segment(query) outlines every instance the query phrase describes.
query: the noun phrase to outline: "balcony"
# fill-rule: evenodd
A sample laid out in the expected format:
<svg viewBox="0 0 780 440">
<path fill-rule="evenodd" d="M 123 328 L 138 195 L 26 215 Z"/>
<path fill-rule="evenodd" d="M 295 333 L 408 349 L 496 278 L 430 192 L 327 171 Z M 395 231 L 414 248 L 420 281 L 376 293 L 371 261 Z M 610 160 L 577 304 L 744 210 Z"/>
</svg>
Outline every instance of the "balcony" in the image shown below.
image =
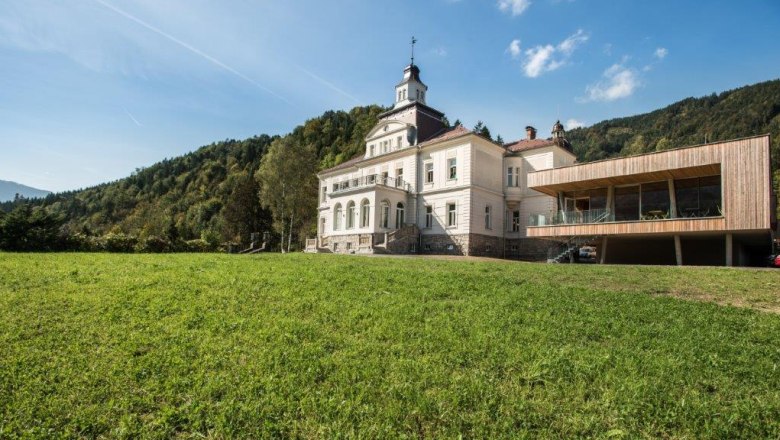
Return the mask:
<svg viewBox="0 0 780 440">
<path fill-rule="evenodd" d="M 396 178 L 372 174 L 333 184 L 332 189 L 329 195 L 331 197 L 351 192 L 361 191 L 371 187 L 383 186 L 382 187 L 398 189 L 407 192 L 411 191 L 411 186 L 401 178 Z"/>
<path fill-rule="evenodd" d="M 573 211 L 558 211 L 541 214 L 531 214 L 528 225 L 531 226 L 547 226 L 562 225 L 585 224 L 609 222 L 614 222 L 615 218 L 614 213 L 604 209 L 593 209 L 595 210 Z"/>
</svg>

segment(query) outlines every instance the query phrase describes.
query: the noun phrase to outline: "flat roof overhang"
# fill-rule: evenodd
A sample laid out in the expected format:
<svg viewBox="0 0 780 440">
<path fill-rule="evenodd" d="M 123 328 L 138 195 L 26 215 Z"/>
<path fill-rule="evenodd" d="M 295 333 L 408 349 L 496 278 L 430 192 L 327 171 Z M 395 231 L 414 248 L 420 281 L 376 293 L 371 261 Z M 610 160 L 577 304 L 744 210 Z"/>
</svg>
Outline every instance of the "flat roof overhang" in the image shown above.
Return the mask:
<svg viewBox="0 0 780 440">
<path fill-rule="evenodd" d="M 632 158 L 614 160 L 617 165 L 625 165 L 626 173 L 607 176 L 603 175 L 604 162 L 597 162 L 529 173 L 528 178 L 528 184 L 529 188 L 554 197 L 561 191 L 572 191 L 661 181 L 716 175 L 721 173 L 720 163 L 713 163 L 702 165 L 678 168 L 663 169 L 645 172 L 631 173 L 630 162 L 623 163 L 619 161 L 627 161 Z"/>
</svg>

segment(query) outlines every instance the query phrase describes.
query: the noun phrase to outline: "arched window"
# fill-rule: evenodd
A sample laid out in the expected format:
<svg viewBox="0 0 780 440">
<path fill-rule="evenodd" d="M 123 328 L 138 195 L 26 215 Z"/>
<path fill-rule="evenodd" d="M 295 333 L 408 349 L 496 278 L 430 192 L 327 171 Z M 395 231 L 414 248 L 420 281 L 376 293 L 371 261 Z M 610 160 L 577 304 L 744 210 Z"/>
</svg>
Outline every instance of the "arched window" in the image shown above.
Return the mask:
<svg viewBox="0 0 780 440">
<path fill-rule="evenodd" d="M 361 203 L 360 210 L 360 228 L 368 228 L 370 221 L 370 208 L 368 199 L 363 199 Z"/>
<path fill-rule="evenodd" d="M 346 229 L 350 229 L 354 228 L 355 224 L 355 204 L 353 201 L 349 201 L 347 205 L 346 224 Z"/>
<path fill-rule="evenodd" d="M 389 202 L 385 200 L 381 202 L 381 227 L 384 228 L 388 228 L 389 226 L 389 210 L 390 206 Z"/>
<path fill-rule="evenodd" d="M 333 229 L 336 230 L 340 230 L 341 228 L 341 221 L 343 213 L 341 203 L 337 203 L 334 208 L 334 212 Z"/>
<path fill-rule="evenodd" d="M 395 226 L 397 230 L 398 229 L 401 228 L 404 224 L 405 218 L 404 220 L 404 215 L 405 211 L 404 204 L 400 202 L 398 202 L 396 208 L 396 222 Z"/>
</svg>

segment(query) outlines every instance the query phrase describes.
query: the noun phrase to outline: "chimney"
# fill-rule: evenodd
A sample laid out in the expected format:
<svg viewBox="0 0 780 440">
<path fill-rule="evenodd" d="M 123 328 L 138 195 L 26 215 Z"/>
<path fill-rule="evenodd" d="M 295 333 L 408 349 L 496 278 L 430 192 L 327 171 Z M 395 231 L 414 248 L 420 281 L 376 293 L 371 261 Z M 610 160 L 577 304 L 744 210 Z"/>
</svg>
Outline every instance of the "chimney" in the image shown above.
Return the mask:
<svg viewBox="0 0 780 440">
<path fill-rule="evenodd" d="M 531 126 L 527 126 L 526 128 L 527 140 L 534 140 L 536 137 L 536 130 L 535 128 Z"/>
</svg>

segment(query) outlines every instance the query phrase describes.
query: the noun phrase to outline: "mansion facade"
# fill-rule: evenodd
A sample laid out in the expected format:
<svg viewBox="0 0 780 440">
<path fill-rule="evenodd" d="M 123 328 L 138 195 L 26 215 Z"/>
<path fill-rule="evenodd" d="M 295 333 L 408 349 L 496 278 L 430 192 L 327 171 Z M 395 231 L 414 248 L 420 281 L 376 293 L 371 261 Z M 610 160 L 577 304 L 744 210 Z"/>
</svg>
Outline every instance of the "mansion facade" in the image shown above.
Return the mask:
<svg viewBox="0 0 780 440">
<path fill-rule="evenodd" d="M 550 139 L 539 139 L 533 127 L 526 127 L 527 138 L 501 145 L 460 126 L 448 127 L 443 113 L 425 104 L 428 88 L 420 78 L 420 70 L 415 64 L 405 67 L 403 79 L 395 88 L 395 104 L 389 111 L 379 115 L 379 121 L 367 135 L 364 154 L 318 173 L 320 191 L 317 239 L 307 241 L 307 251 L 344 253 L 429 253 L 535 259 L 545 258 L 548 241 L 526 237 L 526 228 L 533 213 L 556 210 L 556 198 L 528 188 L 526 184 L 529 173 L 575 164 L 575 158 L 560 121 L 553 125 Z"/>
<path fill-rule="evenodd" d="M 427 86 L 421 81 L 419 68 L 412 63 L 405 69 L 402 81 L 396 86 L 394 107 L 379 116 L 379 121 L 367 135 L 364 154 L 319 173 L 318 237 L 307 240 L 307 252 L 473 255 L 559 262 L 581 258 L 603 263 L 724 265 L 761 265 L 771 250 L 776 223 L 776 199 L 771 185 L 770 136 L 764 135 L 578 164 L 560 121 L 553 125 L 550 138 L 537 138 L 535 128 L 526 126 L 526 138 L 502 145 L 459 126 L 449 127 L 443 113 L 426 104 Z"/>
</svg>

